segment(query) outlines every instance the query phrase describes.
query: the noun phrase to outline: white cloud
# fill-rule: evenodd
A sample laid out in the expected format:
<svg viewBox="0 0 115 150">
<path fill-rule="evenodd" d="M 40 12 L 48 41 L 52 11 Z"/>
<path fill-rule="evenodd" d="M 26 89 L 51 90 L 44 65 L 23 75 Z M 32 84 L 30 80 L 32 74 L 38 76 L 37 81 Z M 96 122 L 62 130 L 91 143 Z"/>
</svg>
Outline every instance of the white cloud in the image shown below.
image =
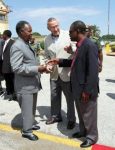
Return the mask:
<svg viewBox="0 0 115 150">
<path fill-rule="evenodd" d="M 37 31 L 42 34 L 47 34 L 48 32 L 46 25 L 48 17 L 54 17 L 58 19 L 60 21 L 61 25 L 62 28 L 68 30 L 68 27 L 69 29 L 71 23 L 76 20 L 82 20 L 89 23 L 92 16 L 92 18 L 95 18 L 97 16 L 99 16 L 102 12 L 98 10 L 91 8 L 87 9 L 89 8 L 78 7 L 78 6 L 76 7 L 58 7 L 42 8 L 32 9 L 34 8 L 29 8 L 23 9 L 23 8 L 19 10 L 13 10 L 13 12 L 8 15 L 10 15 L 9 17 L 10 27 L 15 25 L 18 21 L 22 20 L 26 20 L 31 23 L 32 27 L 33 27 L 33 31 Z M 14 27 L 13 28 L 12 30 L 16 30 L 15 29 Z M 88 22 L 87 20 L 88 18 Z"/>
<path fill-rule="evenodd" d="M 54 7 L 50 8 L 45 8 L 31 9 L 27 9 L 19 10 L 21 11 L 16 13 L 15 11 L 17 17 L 20 18 L 33 18 L 44 17 L 58 15 L 58 16 L 60 15 L 64 15 L 62 16 L 66 15 L 66 16 L 70 15 L 74 15 L 89 16 L 99 15 L 101 12 L 97 10 L 93 9 L 84 8 L 76 7 Z"/>
</svg>

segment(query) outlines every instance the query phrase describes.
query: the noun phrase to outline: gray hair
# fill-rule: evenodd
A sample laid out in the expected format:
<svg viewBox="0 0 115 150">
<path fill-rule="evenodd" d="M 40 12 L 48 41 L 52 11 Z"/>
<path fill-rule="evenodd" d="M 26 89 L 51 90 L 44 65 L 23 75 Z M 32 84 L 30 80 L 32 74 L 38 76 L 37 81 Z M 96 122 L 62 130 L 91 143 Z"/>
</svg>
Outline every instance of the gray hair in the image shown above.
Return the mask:
<svg viewBox="0 0 115 150">
<path fill-rule="evenodd" d="M 47 21 L 47 28 L 49 28 L 49 23 L 53 21 L 54 21 L 58 22 L 59 25 L 59 22 L 56 18 L 51 17 L 51 19 L 50 17 Z"/>
<path fill-rule="evenodd" d="M 54 21 L 58 21 L 56 20 L 58 19 L 51 17 L 47 20 L 47 24 L 50 22 Z"/>
</svg>

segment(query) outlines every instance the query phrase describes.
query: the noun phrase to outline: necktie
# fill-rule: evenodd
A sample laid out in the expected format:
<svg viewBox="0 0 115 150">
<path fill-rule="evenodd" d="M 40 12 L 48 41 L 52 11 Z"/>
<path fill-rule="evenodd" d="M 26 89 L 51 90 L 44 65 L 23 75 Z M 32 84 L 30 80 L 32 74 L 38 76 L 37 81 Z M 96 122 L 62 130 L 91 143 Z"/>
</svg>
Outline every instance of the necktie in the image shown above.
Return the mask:
<svg viewBox="0 0 115 150">
<path fill-rule="evenodd" d="M 28 45 L 29 47 L 32 52 L 33 52 L 33 53 L 35 57 L 35 52 L 34 51 L 28 43 Z"/>
</svg>

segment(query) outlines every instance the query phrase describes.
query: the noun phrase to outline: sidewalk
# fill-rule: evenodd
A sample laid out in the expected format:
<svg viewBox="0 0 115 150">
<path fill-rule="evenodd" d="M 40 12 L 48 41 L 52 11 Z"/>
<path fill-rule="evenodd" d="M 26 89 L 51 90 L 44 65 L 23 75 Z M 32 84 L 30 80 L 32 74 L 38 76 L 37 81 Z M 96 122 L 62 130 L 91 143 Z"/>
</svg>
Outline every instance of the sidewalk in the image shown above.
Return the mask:
<svg viewBox="0 0 115 150">
<path fill-rule="evenodd" d="M 115 57 L 105 55 L 104 58 L 103 71 L 100 75 L 100 91 L 101 91 L 100 95 L 98 99 L 98 119 L 99 137 L 98 144 L 114 147 L 115 147 Z M 50 92 L 49 79 L 49 75 L 43 74 L 41 78 L 42 85 L 44 89 L 40 91 L 38 95 L 37 112 L 36 120 L 38 121 L 41 128 L 40 131 L 41 132 L 48 134 L 56 135 L 57 136 L 66 138 L 71 137 L 72 133 L 74 133 L 78 128 L 78 119 L 76 119 L 76 127 L 72 130 L 67 130 L 66 127 L 67 123 L 66 116 L 66 108 L 67 110 L 66 102 L 64 96 L 63 97 L 62 106 L 62 110 L 63 122 L 56 124 L 50 125 L 46 125 L 45 123 L 46 119 L 50 116 Z M 0 96 L 0 107 L 1 105 L 0 112 L 0 123 L 3 123 L 11 125 L 12 127 L 16 126 L 17 127 L 21 127 L 22 121 L 20 111 L 20 109 L 17 102 L 13 101 L 4 100 L 4 98 Z M 76 115 L 77 117 L 77 112 Z"/>
</svg>

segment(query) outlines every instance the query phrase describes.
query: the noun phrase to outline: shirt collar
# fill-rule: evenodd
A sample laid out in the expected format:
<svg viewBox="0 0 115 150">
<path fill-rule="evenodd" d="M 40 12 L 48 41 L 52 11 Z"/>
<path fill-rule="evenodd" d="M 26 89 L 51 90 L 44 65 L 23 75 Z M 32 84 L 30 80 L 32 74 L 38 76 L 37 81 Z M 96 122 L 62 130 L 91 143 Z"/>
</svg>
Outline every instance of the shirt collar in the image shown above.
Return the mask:
<svg viewBox="0 0 115 150">
<path fill-rule="evenodd" d="M 5 43 L 8 43 L 11 38 L 10 38 L 6 40 Z"/>
<path fill-rule="evenodd" d="M 59 38 L 59 35 L 55 36 L 52 34 L 51 35 L 52 39 L 54 39 L 54 40 Z"/>
<path fill-rule="evenodd" d="M 85 38 L 81 39 L 78 43 L 77 41 L 76 45 L 78 49 L 82 44 Z"/>
</svg>

